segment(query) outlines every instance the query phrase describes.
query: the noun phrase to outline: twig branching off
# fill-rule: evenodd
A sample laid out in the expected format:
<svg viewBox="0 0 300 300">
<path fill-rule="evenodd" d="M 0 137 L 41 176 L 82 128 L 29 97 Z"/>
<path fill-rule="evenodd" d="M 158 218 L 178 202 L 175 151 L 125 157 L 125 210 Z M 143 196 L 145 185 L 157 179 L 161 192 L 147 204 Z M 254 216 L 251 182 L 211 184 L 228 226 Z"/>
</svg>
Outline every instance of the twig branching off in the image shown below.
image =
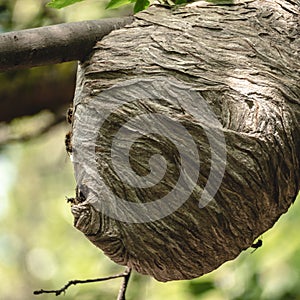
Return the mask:
<svg viewBox="0 0 300 300">
<path fill-rule="evenodd" d="M 131 269 L 128 267 L 126 267 L 126 268 L 123 274 L 124 274 L 123 279 L 119 292 L 117 300 L 125 300 L 125 295 L 129 280 L 131 273 Z"/>
<path fill-rule="evenodd" d="M 105 281 L 123 277 L 124 278 L 120 289 L 119 292 L 117 300 L 125 300 L 125 295 L 129 280 L 131 272 L 131 269 L 128 267 L 126 267 L 125 271 L 122 273 L 106 277 L 92 279 L 82 280 L 72 280 L 67 283 L 67 284 L 60 289 L 56 290 L 42 290 L 44 289 L 38 290 L 33 292 L 34 295 L 46 294 L 46 293 L 50 294 L 50 293 L 54 294 L 58 296 L 63 293 L 65 293 L 68 288 L 72 285 L 89 283 Z"/>
</svg>

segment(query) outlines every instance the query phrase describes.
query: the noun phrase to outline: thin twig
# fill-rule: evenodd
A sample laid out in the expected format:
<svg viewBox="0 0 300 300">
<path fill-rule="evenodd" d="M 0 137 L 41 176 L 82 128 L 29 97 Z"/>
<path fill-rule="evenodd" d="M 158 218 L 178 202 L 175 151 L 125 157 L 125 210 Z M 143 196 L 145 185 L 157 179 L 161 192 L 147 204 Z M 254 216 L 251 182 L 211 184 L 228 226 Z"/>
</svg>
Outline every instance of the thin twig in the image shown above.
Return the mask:
<svg viewBox="0 0 300 300">
<path fill-rule="evenodd" d="M 42 290 L 44 289 L 38 290 L 33 292 L 34 295 L 46 294 L 46 293 L 50 294 L 50 293 L 54 294 L 58 296 L 63 293 L 65 293 L 68 288 L 72 285 L 90 283 L 96 282 L 107 281 L 109 280 L 123 277 L 124 281 L 120 290 L 124 290 L 123 294 L 123 298 L 118 298 L 118 300 L 125 300 L 125 294 L 130 274 L 130 269 L 126 268 L 124 272 L 122 273 L 106 277 L 92 279 L 82 280 L 72 280 L 70 281 L 64 286 L 60 289 L 56 290 Z M 123 289 L 124 284 L 125 280 L 126 281 L 126 285 Z"/>
<path fill-rule="evenodd" d="M 124 274 L 123 281 L 120 288 L 117 300 L 125 300 L 125 295 L 128 284 L 130 277 L 131 273 L 131 269 L 128 267 L 126 267 L 126 271 L 125 269 Z"/>
</svg>

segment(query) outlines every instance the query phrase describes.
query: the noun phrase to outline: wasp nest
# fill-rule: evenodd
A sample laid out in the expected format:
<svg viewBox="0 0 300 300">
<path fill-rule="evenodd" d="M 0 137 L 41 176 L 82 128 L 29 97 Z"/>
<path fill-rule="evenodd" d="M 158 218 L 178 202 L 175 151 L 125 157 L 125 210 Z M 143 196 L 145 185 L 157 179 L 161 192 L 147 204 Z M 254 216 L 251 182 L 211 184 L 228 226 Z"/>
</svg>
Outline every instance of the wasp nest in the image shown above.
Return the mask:
<svg viewBox="0 0 300 300">
<path fill-rule="evenodd" d="M 249 247 L 257 237 L 270 228 L 294 201 L 299 190 L 300 174 L 299 158 L 300 154 L 300 117 L 299 36 L 297 32 L 297 7 L 290 1 L 258 1 L 238 1 L 237 5 L 221 6 L 201 1 L 196 5 L 170 10 L 155 6 L 136 15 L 134 23 L 122 29 L 114 31 L 97 43 L 89 59 L 79 65 L 72 128 L 72 155 L 78 190 L 72 206 L 76 226 L 92 242 L 116 263 L 128 266 L 143 274 L 148 274 L 161 281 L 195 278 L 211 271 Z"/>
</svg>

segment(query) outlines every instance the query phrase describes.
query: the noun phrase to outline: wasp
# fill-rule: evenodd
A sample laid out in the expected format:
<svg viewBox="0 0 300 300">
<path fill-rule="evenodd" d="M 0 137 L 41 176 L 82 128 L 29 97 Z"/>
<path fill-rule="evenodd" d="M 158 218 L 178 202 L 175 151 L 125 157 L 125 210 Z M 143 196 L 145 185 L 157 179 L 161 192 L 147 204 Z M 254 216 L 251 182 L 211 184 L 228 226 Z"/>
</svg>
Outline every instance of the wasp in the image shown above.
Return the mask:
<svg viewBox="0 0 300 300">
<path fill-rule="evenodd" d="M 72 142 L 71 144 L 72 132 L 70 131 L 66 134 L 65 139 L 65 144 L 66 150 L 68 154 L 72 153 Z"/>
<path fill-rule="evenodd" d="M 74 123 L 73 122 L 73 108 L 71 107 L 69 108 L 68 109 L 66 115 L 66 121 L 70 124 Z"/>
<path fill-rule="evenodd" d="M 71 203 L 72 205 L 76 205 L 85 201 L 86 199 L 86 198 L 83 194 L 79 189 L 77 185 L 76 187 L 76 194 L 74 198 L 67 198 L 67 203 Z"/>
<path fill-rule="evenodd" d="M 252 253 L 262 246 L 263 244 L 262 240 L 260 239 L 259 238 L 257 242 L 252 244 L 251 247 L 251 248 L 255 248 L 254 249 L 251 253 Z"/>
</svg>

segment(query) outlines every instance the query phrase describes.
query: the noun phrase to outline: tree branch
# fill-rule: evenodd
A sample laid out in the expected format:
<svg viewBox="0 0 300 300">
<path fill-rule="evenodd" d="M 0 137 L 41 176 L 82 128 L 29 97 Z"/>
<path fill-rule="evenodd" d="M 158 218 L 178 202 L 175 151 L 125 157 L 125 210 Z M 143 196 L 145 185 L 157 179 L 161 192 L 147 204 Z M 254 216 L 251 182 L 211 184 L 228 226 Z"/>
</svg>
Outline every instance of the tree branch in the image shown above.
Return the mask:
<svg viewBox="0 0 300 300">
<path fill-rule="evenodd" d="M 116 300 L 125 300 L 125 294 L 130 276 L 131 272 L 130 268 L 126 267 L 125 271 L 122 273 L 106 277 L 98 278 L 94 279 L 80 280 L 72 280 L 70 281 L 64 286 L 60 289 L 56 290 L 42 290 L 44 289 L 38 290 L 33 292 L 34 295 L 38 295 L 47 293 L 48 294 L 52 293 L 58 296 L 63 293 L 72 285 L 90 283 L 96 282 L 107 281 L 109 280 L 123 277 L 124 279 L 121 287 L 119 292 L 118 299 Z"/>
<path fill-rule="evenodd" d="M 1 84 L 0 89 L 0 118 L 1 122 L 9 123 L 15 118 L 32 115 L 36 114 L 43 110 L 47 110 L 55 114 L 59 113 L 63 110 L 65 111 L 72 102 L 72 99 L 74 95 L 75 85 L 76 64 L 72 63 L 64 63 L 66 64 L 44 66 L 37 68 L 6 72 L 6 73 L 0 74 L 0 80 Z"/>
<path fill-rule="evenodd" d="M 114 18 L 90 21 L 86 21 L 62 24 L 6 33 L 0 35 L 0 71 L 12 69 L 25 68 L 49 64 L 53 64 L 58 63 L 75 60 L 83 60 L 89 53 L 96 42 L 115 29 L 121 28 L 133 21 L 133 17 L 126 17 L 124 18 Z"/>
</svg>

